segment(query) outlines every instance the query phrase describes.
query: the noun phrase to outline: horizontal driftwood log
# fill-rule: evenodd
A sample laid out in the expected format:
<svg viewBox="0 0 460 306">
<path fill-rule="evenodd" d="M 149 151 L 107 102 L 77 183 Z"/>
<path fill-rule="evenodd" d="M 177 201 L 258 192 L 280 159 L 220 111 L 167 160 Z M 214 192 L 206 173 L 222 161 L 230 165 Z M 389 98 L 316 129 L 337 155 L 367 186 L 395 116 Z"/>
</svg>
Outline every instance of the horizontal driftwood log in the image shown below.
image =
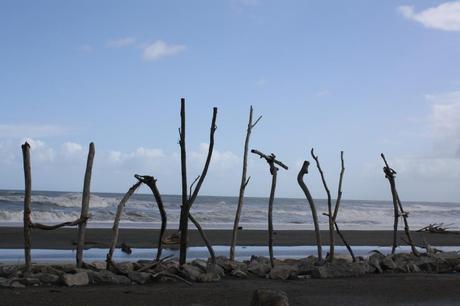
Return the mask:
<svg viewBox="0 0 460 306">
<path fill-rule="evenodd" d="M 73 221 L 65 222 L 59 224 L 53 225 L 47 225 L 39 223 L 32 223 L 31 222 L 30 227 L 33 228 L 44 230 L 52 230 L 67 226 L 76 226 L 81 224 L 87 221 L 88 217 L 81 217 Z"/>
</svg>

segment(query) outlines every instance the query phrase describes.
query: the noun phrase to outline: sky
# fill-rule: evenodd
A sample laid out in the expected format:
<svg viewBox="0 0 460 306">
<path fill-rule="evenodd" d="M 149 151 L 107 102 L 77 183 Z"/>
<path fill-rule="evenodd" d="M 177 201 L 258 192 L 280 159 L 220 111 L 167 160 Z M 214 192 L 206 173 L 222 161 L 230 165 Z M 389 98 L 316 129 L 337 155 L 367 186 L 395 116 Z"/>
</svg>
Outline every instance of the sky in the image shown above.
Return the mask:
<svg viewBox="0 0 460 306">
<path fill-rule="evenodd" d="M 304 197 L 295 178 L 304 160 L 313 161 L 309 152 L 314 147 L 324 170 L 328 184 L 335 198 L 340 169 L 340 150 L 344 151 L 346 169 L 343 187 L 344 199 L 391 200 L 388 183 L 383 174 L 380 153 L 384 152 L 390 164 L 397 172 L 397 186 L 402 200 L 460 202 L 460 1 L 389 0 L 385 1 L 267 1 L 263 0 L 177 1 L 41 1 L 1 0 L 0 8 L 0 189 L 22 189 L 24 185 L 20 144 L 27 140 L 31 144 L 33 190 L 81 191 L 88 146 L 93 141 L 96 147 L 92 185 L 93 192 L 125 192 L 135 182 L 134 173 L 154 175 L 163 194 L 179 194 L 181 189 L 178 137 L 180 97 L 186 98 L 188 171 L 190 181 L 200 174 L 207 153 L 212 107 L 218 107 L 216 144 L 209 172 L 200 194 L 236 196 L 239 190 L 243 146 L 250 104 L 254 107 L 254 116 L 264 116 L 253 131 L 250 146 L 266 153 L 273 153 L 290 168 L 279 170 L 277 193 L 278 197 Z M 251 154 L 247 171 L 252 178 L 246 190 L 246 196 L 269 196 L 271 178 L 267 164 Z M 312 162 L 306 182 L 315 198 L 326 198 L 317 169 Z"/>
</svg>

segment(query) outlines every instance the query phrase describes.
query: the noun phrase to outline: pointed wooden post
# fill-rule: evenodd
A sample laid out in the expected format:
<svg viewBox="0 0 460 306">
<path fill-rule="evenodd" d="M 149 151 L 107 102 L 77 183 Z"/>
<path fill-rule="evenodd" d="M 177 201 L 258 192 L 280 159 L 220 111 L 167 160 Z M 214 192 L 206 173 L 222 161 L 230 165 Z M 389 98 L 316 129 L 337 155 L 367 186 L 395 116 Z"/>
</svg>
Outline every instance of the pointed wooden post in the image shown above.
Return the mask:
<svg viewBox="0 0 460 306">
<path fill-rule="evenodd" d="M 24 236 L 24 245 L 25 267 L 25 271 L 30 273 L 31 265 L 31 216 L 30 218 L 31 211 L 30 207 L 31 199 L 31 192 L 32 184 L 31 175 L 30 152 L 30 145 L 26 142 L 22 145 L 23 163 L 25 183 L 24 204 L 23 222 Z"/>
<path fill-rule="evenodd" d="M 78 225 L 78 236 L 76 258 L 76 263 L 78 268 L 81 268 L 83 263 L 83 251 L 85 243 L 85 235 L 87 223 L 89 207 L 90 195 L 90 190 L 92 170 L 93 163 L 95 152 L 95 148 L 94 143 L 90 142 L 89 149 L 85 174 L 82 198 L 82 203 L 80 219 L 85 219 L 85 221 Z"/>
</svg>

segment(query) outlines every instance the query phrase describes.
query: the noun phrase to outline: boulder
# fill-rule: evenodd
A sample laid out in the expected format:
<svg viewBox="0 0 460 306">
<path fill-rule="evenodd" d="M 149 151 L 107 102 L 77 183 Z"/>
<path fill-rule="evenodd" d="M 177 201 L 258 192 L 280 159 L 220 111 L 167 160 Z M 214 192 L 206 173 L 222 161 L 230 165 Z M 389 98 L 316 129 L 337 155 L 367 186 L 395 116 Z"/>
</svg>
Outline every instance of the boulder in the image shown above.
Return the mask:
<svg viewBox="0 0 460 306">
<path fill-rule="evenodd" d="M 39 279 L 35 277 L 25 277 L 20 279 L 19 278 L 19 282 L 24 285 L 27 286 L 39 286 L 41 283 Z"/>
<path fill-rule="evenodd" d="M 45 273 L 39 273 L 35 275 L 34 276 L 39 279 L 41 283 L 46 284 L 50 284 L 52 285 L 57 284 L 60 282 L 60 278 L 58 275 L 51 273 L 47 273 L 43 272 Z"/>
<path fill-rule="evenodd" d="M 248 277 L 247 273 L 244 272 L 240 270 L 234 269 L 236 270 L 232 270 L 230 273 L 232 276 L 243 279 L 247 279 Z"/>
<path fill-rule="evenodd" d="M 381 266 L 384 271 L 393 270 L 394 270 L 398 267 L 397 266 L 393 260 L 391 256 L 392 255 L 388 255 L 383 258 L 381 262 Z"/>
<path fill-rule="evenodd" d="M 363 275 L 366 273 L 369 267 L 366 262 L 357 262 L 353 263 L 327 263 L 321 266 L 316 267 L 312 272 L 312 278 L 334 278 L 351 277 L 355 277 Z"/>
<path fill-rule="evenodd" d="M 253 273 L 260 277 L 264 277 L 269 273 L 271 269 L 271 265 L 269 259 L 264 257 L 258 256 L 252 256 L 247 267 L 249 272 Z"/>
<path fill-rule="evenodd" d="M 124 274 L 128 274 L 128 273 L 133 271 L 134 270 L 134 266 L 132 262 L 119 262 L 121 263 L 116 263 L 117 268 Z"/>
<path fill-rule="evenodd" d="M 92 268 L 98 270 L 105 270 L 107 266 L 107 263 L 102 261 L 95 261 L 90 264 L 91 269 Z"/>
<path fill-rule="evenodd" d="M 19 271 L 19 267 L 16 265 L 1 265 L 0 268 L 0 277 L 7 277 L 7 278 L 17 274 Z"/>
<path fill-rule="evenodd" d="M 285 280 L 291 278 L 296 278 L 299 272 L 299 271 L 296 265 L 289 265 L 283 264 L 285 265 L 275 265 L 271 270 L 269 274 L 271 279 L 280 279 Z"/>
<path fill-rule="evenodd" d="M 116 284 L 129 285 L 131 284 L 131 280 L 127 277 L 122 275 L 118 275 L 111 272 L 111 271 L 106 270 L 102 270 L 100 271 L 90 271 L 88 274 L 91 283 L 94 284 Z"/>
<path fill-rule="evenodd" d="M 70 274 L 66 273 L 61 276 L 62 282 L 67 286 L 82 286 L 87 285 L 89 284 L 89 280 L 88 273 L 86 272 L 79 272 L 75 274 Z"/>
<path fill-rule="evenodd" d="M 198 281 L 200 278 L 201 273 L 202 275 L 202 270 L 199 268 L 193 265 L 189 264 L 184 264 L 183 266 L 182 264 L 181 274 L 182 272 L 183 276 L 192 281 Z"/>
<path fill-rule="evenodd" d="M 201 282 L 216 282 L 220 280 L 221 279 L 217 272 L 208 272 L 200 274 L 198 281 Z"/>
<path fill-rule="evenodd" d="M 374 267 L 376 273 L 383 273 L 383 269 L 381 265 L 382 262 L 385 257 L 383 254 L 375 252 L 376 253 L 374 253 L 368 257 L 367 261 L 369 265 L 369 266 Z"/>
<path fill-rule="evenodd" d="M 250 306 L 289 306 L 287 294 L 284 291 L 261 288 L 254 291 L 253 295 Z"/>
<path fill-rule="evenodd" d="M 132 281 L 139 284 L 144 284 L 150 280 L 151 280 L 151 273 L 141 272 L 132 271 L 127 274 L 127 277 Z"/>
</svg>

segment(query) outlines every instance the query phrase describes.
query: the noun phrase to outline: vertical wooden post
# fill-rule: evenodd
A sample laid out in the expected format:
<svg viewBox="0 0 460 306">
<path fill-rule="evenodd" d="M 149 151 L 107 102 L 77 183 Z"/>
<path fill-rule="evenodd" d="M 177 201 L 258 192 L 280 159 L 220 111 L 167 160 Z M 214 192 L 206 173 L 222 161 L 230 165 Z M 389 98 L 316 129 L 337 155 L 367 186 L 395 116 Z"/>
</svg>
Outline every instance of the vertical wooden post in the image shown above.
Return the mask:
<svg viewBox="0 0 460 306">
<path fill-rule="evenodd" d="M 120 201 L 117 207 L 116 216 L 115 214 L 114 224 L 112 228 L 112 242 L 108 253 L 106 259 L 106 267 L 107 271 L 109 269 L 111 264 L 112 264 L 112 259 L 115 248 L 118 241 L 119 229 L 119 224 L 122 213 L 126 203 L 132 195 L 138 188 L 142 183 L 139 181 L 131 187 Z"/>
<path fill-rule="evenodd" d="M 25 182 L 24 205 L 23 223 L 24 235 L 24 244 L 25 266 L 25 271 L 30 273 L 31 265 L 31 216 L 30 218 L 31 211 L 30 207 L 31 199 L 31 188 L 32 183 L 31 176 L 30 151 L 30 146 L 26 141 L 22 146 L 23 160 L 24 174 Z"/>
<path fill-rule="evenodd" d="M 181 97 L 181 108 L 180 112 L 181 122 L 181 127 L 179 130 L 180 138 L 179 142 L 181 153 L 181 167 L 182 189 L 182 201 L 179 227 L 180 233 L 180 250 L 179 261 L 180 265 L 184 265 L 186 261 L 188 225 L 189 211 L 187 188 L 188 188 L 187 181 L 186 153 L 185 135 L 185 99 Z"/>
<path fill-rule="evenodd" d="M 78 268 L 81 268 L 83 263 L 83 251 L 85 243 L 85 235 L 87 223 L 89 206 L 90 196 L 90 190 L 92 170 L 93 163 L 95 151 L 94 143 L 91 142 L 89 146 L 89 151 L 88 155 L 83 189 L 82 200 L 81 214 L 80 218 L 85 219 L 78 227 L 78 237 L 76 257 L 76 263 Z"/>
<path fill-rule="evenodd" d="M 268 220 L 269 242 L 268 240 L 269 248 L 269 252 L 271 267 L 274 267 L 273 250 L 273 219 L 272 215 L 273 209 L 273 205 L 275 194 L 276 186 L 277 174 L 278 168 L 274 166 L 273 162 L 270 163 L 270 172 L 272 176 L 271 188 L 269 200 L 268 215 Z"/>
<path fill-rule="evenodd" d="M 251 105 L 250 110 L 249 119 L 245 141 L 244 147 L 243 164 L 242 175 L 239 194 L 238 201 L 237 210 L 235 216 L 234 224 L 232 233 L 232 237 L 230 247 L 230 251 L 229 258 L 233 261 L 235 257 L 235 247 L 237 238 L 238 228 L 241 212 L 243 204 L 245 189 L 251 177 L 247 178 L 247 160 L 249 144 L 250 137 L 253 127 L 258 123 L 262 116 L 257 119 L 253 125 L 252 121 L 253 115 L 253 109 Z"/>
</svg>

